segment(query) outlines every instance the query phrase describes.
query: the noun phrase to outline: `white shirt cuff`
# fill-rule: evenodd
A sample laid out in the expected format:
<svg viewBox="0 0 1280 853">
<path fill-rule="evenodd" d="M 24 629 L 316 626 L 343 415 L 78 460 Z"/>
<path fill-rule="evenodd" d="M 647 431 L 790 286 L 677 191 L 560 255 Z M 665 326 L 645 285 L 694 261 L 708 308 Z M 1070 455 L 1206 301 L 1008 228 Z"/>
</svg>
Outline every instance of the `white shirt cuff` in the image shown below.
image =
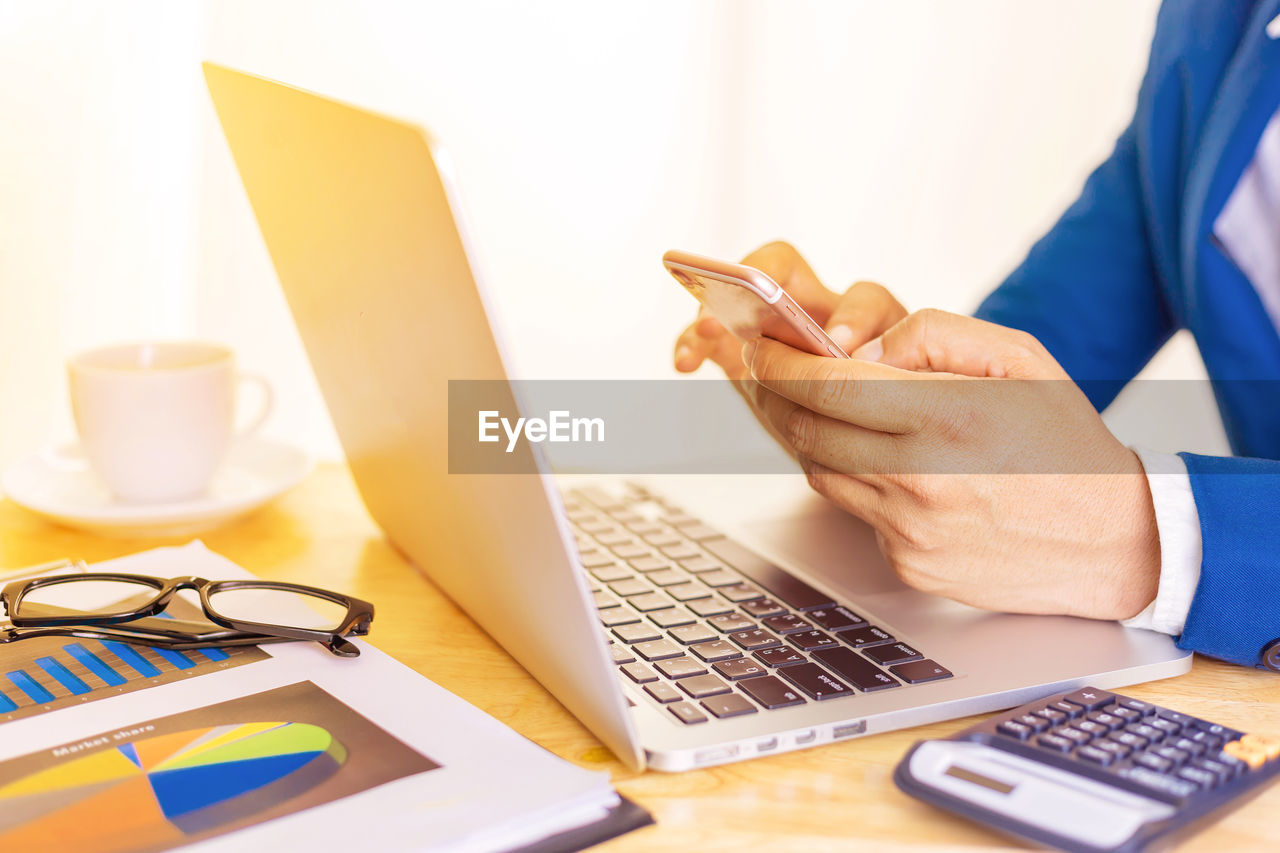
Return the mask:
<svg viewBox="0 0 1280 853">
<path fill-rule="evenodd" d="M 1149 606 L 1135 616 L 1122 622 L 1126 627 L 1143 628 L 1176 636 L 1182 633 L 1199 580 L 1202 556 L 1202 543 L 1199 519 L 1185 463 L 1179 456 L 1134 448 L 1145 470 L 1154 505 L 1161 551 L 1161 570 L 1157 596 Z"/>
</svg>

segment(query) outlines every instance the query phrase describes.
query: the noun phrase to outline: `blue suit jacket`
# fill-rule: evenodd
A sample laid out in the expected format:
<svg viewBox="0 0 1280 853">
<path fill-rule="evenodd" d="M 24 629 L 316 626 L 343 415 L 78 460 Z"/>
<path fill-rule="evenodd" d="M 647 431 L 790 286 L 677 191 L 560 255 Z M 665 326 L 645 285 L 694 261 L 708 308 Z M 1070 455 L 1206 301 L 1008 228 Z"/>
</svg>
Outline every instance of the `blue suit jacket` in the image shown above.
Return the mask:
<svg viewBox="0 0 1280 853">
<path fill-rule="evenodd" d="M 1280 105 L 1280 42 L 1265 35 L 1266 24 L 1280 13 L 1280 1 L 1166 0 L 1160 11 L 1149 64 L 1132 121 L 1109 158 L 1091 175 L 1080 197 L 1012 275 L 980 307 L 977 316 L 1034 333 L 1102 410 L 1179 327 L 1192 331 L 1207 367 L 1235 458 L 1184 455 L 1200 519 L 1203 545 L 1203 571 L 1179 645 L 1235 662 L 1256 665 L 1264 648 L 1280 637 L 1280 365 L 1280 338 L 1252 285 L 1211 235 L 1214 221 L 1252 157 L 1263 130 Z"/>
</svg>

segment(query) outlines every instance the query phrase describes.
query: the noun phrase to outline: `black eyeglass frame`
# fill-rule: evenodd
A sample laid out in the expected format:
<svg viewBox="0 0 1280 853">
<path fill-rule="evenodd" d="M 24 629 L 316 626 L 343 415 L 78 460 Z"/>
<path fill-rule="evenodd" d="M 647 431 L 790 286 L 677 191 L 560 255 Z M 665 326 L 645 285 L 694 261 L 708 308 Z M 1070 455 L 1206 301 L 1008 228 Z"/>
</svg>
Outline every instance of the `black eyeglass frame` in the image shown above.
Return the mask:
<svg viewBox="0 0 1280 853">
<path fill-rule="evenodd" d="M 319 642 L 339 657 L 357 657 L 359 648 L 343 638 L 346 634 L 367 635 L 374 616 L 374 605 L 361 599 L 324 589 L 297 584 L 258 580 L 213 581 L 195 576 L 168 578 L 118 573 L 78 573 L 26 579 L 12 582 L 0 589 L 0 599 L 14 628 L 34 630 L 8 631 L 12 640 L 33 636 L 70 635 L 97 639 L 101 636 L 179 649 L 293 640 Z M 227 618 L 216 611 L 209 597 L 223 591 L 254 589 L 288 592 L 313 596 L 347 608 L 346 616 L 332 629 L 321 630 Z M 131 582 L 156 589 L 155 598 L 128 611 L 30 616 L 21 616 L 22 600 L 35 590 L 61 584 L 88 581 Z M 228 631 L 194 634 L 155 628 L 119 627 L 124 623 L 155 616 L 164 611 L 178 592 L 185 589 L 196 591 L 200 601 L 204 618 Z M 93 627 L 103 627 L 104 631 L 92 631 Z"/>
</svg>

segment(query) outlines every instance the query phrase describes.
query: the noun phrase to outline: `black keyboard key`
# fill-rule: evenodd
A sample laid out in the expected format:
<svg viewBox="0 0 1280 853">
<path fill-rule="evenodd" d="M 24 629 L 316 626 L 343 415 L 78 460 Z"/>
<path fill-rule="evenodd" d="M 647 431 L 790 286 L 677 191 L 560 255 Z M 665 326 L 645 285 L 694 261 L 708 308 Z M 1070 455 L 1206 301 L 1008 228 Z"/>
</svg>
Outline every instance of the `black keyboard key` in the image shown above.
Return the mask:
<svg viewBox="0 0 1280 853">
<path fill-rule="evenodd" d="M 862 617 L 842 606 L 830 608 L 819 608 L 807 611 L 806 616 L 821 627 L 829 631 L 837 631 L 862 625 L 866 621 Z"/>
<path fill-rule="evenodd" d="M 829 635 L 821 631 L 815 630 L 805 630 L 786 635 L 786 640 L 803 651 L 813 651 L 819 649 L 832 647 L 837 645 L 836 641 Z"/>
<path fill-rule="evenodd" d="M 1068 716 L 1064 713 L 1051 707 L 1046 706 L 1032 711 L 1036 715 L 1042 717 L 1054 725 L 1064 724 L 1069 720 Z M 897 667 L 890 669 L 897 675 Z"/>
<path fill-rule="evenodd" d="M 854 647 L 861 647 L 894 642 L 894 636 L 877 627 L 868 626 L 837 632 L 836 637 L 842 641 Z"/>
<path fill-rule="evenodd" d="M 1208 789 L 1213 787 L 1218 784 L 1219 778 L 1216 774 L 1200 768 L 1190 766 L 1181 768 L 1176 774 L 1177 777 L 1195 784 L 1204 789 Z"/>
<path fill-rule="evenodd" d="M 733 681 L 758 677 L 766 674 L 766 668 L 758 662 L 751 659 L 744 658 L 717 662 L 713 667 L 717 673 L 726 678 Z"/>
<path fill-rule="evenodd" d="M 1153 727 L 1144 723 L 1140 723 L 1135 725 L 1131 725 L 1124 730 L 1154 743 L 1163 740 L 1167 733 L 1158 728 Z"/>
<path fill-rule="evenodd" d="M 620 625 L 613 629 L 614 635 L 624 642 L 631 644 L 658 639 L 662 636 L 660 631 L 653 626 L 640 622 L 636 623 Z"/>
<path fill-rule="evenodd" d="M 1062 712 L 1067 715 L 1068 719 L 1073 719 L 1080 716 L 1084 713 L 1084 709 L 1080 706 L 1059 700 L 1051 703 L 1046 707 Z"/>
<path fill-rule="evenodd" d="M 642 684 L 653 682 L 658 680 L 658 675 L 651 669 L 642 663 L 634 662 L 620 666 L 621 671 L 625 673 L 632 681 Z"/>
<path fill-rule="evenodd" d="M 1116 705 L 1108 709 L 1108 712 L 1124 720 L 1126 724 L 1138 721 L 1142 718 L 1142 713 L 1123 706 L 1117 703 Z"/>
<path fill-rule="evenodd" d="M 707 597 L 688 602 L 686 606 L 698 616 L 707 617 L 731 613 L 734 607 L 722 599 L 715 597 Z"/>
<path fill-rule="evenodd" d="M 756 713 L 757 709 L 743 697 L 733 693 L 710 697 L 702 700 L 700 704 L 718 718 L 726 718 Z"/>
<path fill-rule="evenodd" d="M 1089 745 L 1077 748 L 1076 753 L 1077 757 L 1095 764 L 1102 766 L 1108 766 L 1116 760 L 1116 756 L 1112 752 Z"/>
<path fill-rule="evenodd" d="M 1106 726 L 1086 719 L 1077 721 L 1072 724 L 1073 727 L 1088 734 L 1092 737 L 1098 737 L 1107 734 L 1109 730 Z"/>
<path fill-rule="evenodd" d="M 1110 752 L 1119 760 L 1128 757 L 1132 752 L 1132 748 L 1121 743 L 1108 739 L 1103 739 L 1094 742 L 1093 746 Z"/>
<path fill-rule="evenodd" d="M 687 657 L 681 657 L 659 661 L 653 665 L 667 678 L 674 680 L 707 673 L 705 664 Z"/>
<path fill-rule="evenodd" d="M 835 602 L 828 596 L 814 589 L 809 585 L 730 539 L 721 538 L 702 542 L 703 548 L 766 589 L 783 602 L 798 610 L 835 606 Z"/>
<path fill-rule="evenodd" d="M 1181 737 L 1169 742 L 1171 746 L 1197 757 L 1204 755 L 1207 750 L 1203 744 L 1197 742 L 1190 738 Z"/>
<path fill-rule="evenodd" d="M 637 644 L 633 647 L 636 652 L 647 661 L 653 661 L 683 656 L 683 650 L 666 638 Z"/>
<path fill-rule="evenodd" d="M 705 722 L 708 718 L 697 707 L 690 703 L 681 701 L 668 705 L 668 709 L 679 719 L 686 724 L 695 724 Z"/>
<path fill-rule="evenodd" d="M 952 673 L 929 658 L 892 666 L 889 668 L 891 673 L 907 683 L 916 684 L 952 677 Z"/>
<path fill-rule="evenodd" d="M 1126 746 L 1132 750 L 1141 750 L 1146 748 L 1151 743 L 1149 739 L 1131 731 L 1124 731 L 1113 734 L 1110 739 Z"/>
<path fill-rule="evenodd" d="M 1118 771 L 1120 775 L 1132 782 L 1145 788 L 1159 799 L 1176 804 L 1180 804 L 1197 791 L 1199 787 L 1194 783 L 1142 766 L 1135 766 Z"/>
<path fill-rule="evenodd" d="M 1090 734 L 1073 727 L 1068 726 L 1055 729 L 1053 733 L 1078 745 L 1088 744 L 1094 738 Z"/>
<path fill-rule="evenodd" d="M 696 623 L 672 628 L 668 633 L 672 638 L 685 645 L 714 641 L 720 637 L 718 633 L 704 625 Z"/>
<path fill-rule="evenodd" d="M 701 659 L 708 662 L 713 662 L 738 658 L 743 654 L 733 645 L 726 641 L 717 639 L 712 641 L 692 645 L 690 650 Z"/>
<path fill-rule="evenodd" d="M 1151 716 L 1155 714 L 1156 710 L 1156 706 L 1146 702 L 1130 698 L 1125 698 L 1120 700 L 1117 704 L 1121 707 L 1136 711 L 1144 716 Z"/>
<path fill-rule="evenodd" d="M 1017 717 L 1013 718 L 1014 721 L 1026 726 L 1036 733 L 1042 732 L 1050 728 L 1050 724 L 1047 720 L 1036 715 L 1029 714 L 1025 714 Z"/>
<path fill-rule="evenodd" d="M 853 689 L 814 663 L 805 663 L 799 665 L 787 667 L 779 671 L 782 676 L 796 685 L 810 697 L 818 701 L 852 695 Z"/>
<path fill-rule="evenodd" d="M 755 621 L 733 612 L 725 614 L 713 616 L 707 620 L 708 624 L 723 633 L 729 633 L 751 629 L 756 626 Z"/>
<path fill-rule="evenodd" d="M 1210 773 L 1214 774 L 1218 784 L 1225 783 L 1234 777 L 1235 773 L 1231 768 L 1224 764 L 1214 760 L 1201 758 L 1192 761 L 1192 766 Z"/>
<path fill-rule="evenodd" d="M 1133 756 L 1132 762 L 1136 765 L 1158 773 L 1165 773 L 1173 769 L 1175 763 L 1166 758 L 1158 755 L 1154 751 Z"/>
<path fill-rule="evenodd" d="M 784 647 L 778 647 L 754 652 L 754 657 L 771 668 L 794 665 L 807 662 L 807 658 L 795 650 Z"/>
<path fill-rule="evenodd" d="M 658 702 L 665 704 L 678 701 L 683 699 L 683 695 L 672 685 L 666 682 L 657 682 L 645 686 L 645 692 Z"/>
<path fill-rule="evenodd" d="M 1126 724 L 1126 720 L 1119 716 L 1105 711 L 1096 711 L 1089 714 L 1087 719 L 1104 726 L 1110 731 L 1115 731 L 1123 728 Z"/>
<path fill-rule="evenodd" d="M 895 643 L 869 647 L 864 650 L 864 654 L 873 661 L 884 666 L 920 659 L 924 656 L 913 648 L 903 643 Z"/>
<path fill-rule="evenodd" d="M 694 698 L 699 699 L 709 696 L 730 692 L 731 688 L 716 676 L 709 674 L 704 674 L 683 679 L 677 682 L 679 688 Z"/>
<path fill-rule="evenodd" d="M 1220 735 L 1210 733 L 1206 731 L 1198 731 L 1190 736 L 1190 740 L 1205 747 L 1206 751 L 1214 751 L 1219 750 L 1225 739 Z"/>
<path fill-rule="evenodd" d="M 764 598 L 753 601 L 749 601 L 742 604 L 741 608 L 744 612 L 753 617 L 760 618 L 785 613 L 785 608 L 771 599 Z"/>
<path fill-rule="evenodd" d="M 730 638 L 743 649 L 751 651 L 782 645 L 780 640 L 769 632 L 759 629 L 750 629 L 729 634 Z"/>
<path fill-rule="evenodd" d="M 1158 729 L 1169 736 L 1177 735 L 1181 732 L 1182 726 L 1178 723 L 1174 721 L 1157 717 L 1158 718 L 1148 719 L 1146 724 L 1151 727 Z"/>
<path fill-rule="evenodd" d="M 773 709 L 802 704 L 805 700 L 798 690 L 785 683 L 775 676 L 766 676 L 762 677 L 751 678 L 738 682 L 738 686 L 754 700 L 765 708 Z"/>
<path fill-rule="evenodd" d="M 696 621 L 694 616 L 686 609 L 682 607 L 674 607 L 650 612 L 646 615 L 653 623 L 662 628 L 672 628 L 691 624 Z"/>
<path fill-rule="evenodd" d="M 761 620 L 762 625 L 780 634 L 784 634 L 796 631 L 811 630 L 814 626 L 798 616 L 789 613 L 785 613 L 780 615 L 768 617 Z"/>
<path fill-rule="evenodd" d="M 813 652 L 812 657 L 835 672 L 840 677 L 860 690 L 867 692 L 900 686 L 899 682 L 859 655 L 851 649 L 843 647 L 837 647 Z"/>
<path fill-rule="evenodd" d="M 1014 737 L 1020 740 L 1025 740 L 1035 732 L 1032 728 L 1013 720 L 1008 720 L 1000 723 L 997 727 L 998 732 Z"/>
<path fill-rule="evenodd" d="M 1036 741 L 1039 745 L 1057 752 L 1066 753 L 1070 752 L 1074 745 L 1072 741 L 1055 734 L 1047 733 L 1039 736 Z"/>
<path fill-rule="evenodd" d="M 1063 696 L 1064 701 L 1070 702 L 1091 711 L 1096 710 L 1113 702 L 1114 696 L 1108 692 L 1092 688 L 1083 688 Z"/>
</svg>

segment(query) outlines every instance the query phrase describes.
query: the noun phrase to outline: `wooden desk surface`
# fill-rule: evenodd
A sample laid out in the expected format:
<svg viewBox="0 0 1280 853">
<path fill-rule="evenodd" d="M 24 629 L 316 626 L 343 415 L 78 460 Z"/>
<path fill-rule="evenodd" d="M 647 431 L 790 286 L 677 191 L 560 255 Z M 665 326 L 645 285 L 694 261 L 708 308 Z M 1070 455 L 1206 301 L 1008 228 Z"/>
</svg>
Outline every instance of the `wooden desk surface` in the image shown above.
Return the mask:
<svg viewBox="0 0 1280 853">
<path fill-rule="evenodd" d="M 919 737 L 943 737 L 975 721 L 958 720 L 684 774 L 634 773 L 615 760 L 598 741 L 432 585 L 388 546 L 362 507 L 345 467 L 323 466 L 308 481 L 267 508 L 202 537 L 209 547 L 264 577 L 319 585 L 347 591 L 375 602 L 378 611 L 371 642 L 558 755 L 587 768 L 609 770 L 618 789 L 651 811 L 659 824 L 598 848 L 613 853 L 647 850 L 733 851 L 936 850 L 1017 847 L 1002 837 L 921 804 L 898 792 L 889 778 L 898 758 Z M 1280 733 L 1280 676 L 1197 658 L 1191 674 L 1125 689 L 1125 693 L 1244 729 Z M 96 561 L 179 541 L 103 539 L 47 524 L 6 501 L 0 501 L 0 566 L 17 567 L 69 556 Z M 1275 786 L 1189 842 L 1183 850 L 1205 851 L 1280 850 L 1280 786 Z"/>
</svg>

